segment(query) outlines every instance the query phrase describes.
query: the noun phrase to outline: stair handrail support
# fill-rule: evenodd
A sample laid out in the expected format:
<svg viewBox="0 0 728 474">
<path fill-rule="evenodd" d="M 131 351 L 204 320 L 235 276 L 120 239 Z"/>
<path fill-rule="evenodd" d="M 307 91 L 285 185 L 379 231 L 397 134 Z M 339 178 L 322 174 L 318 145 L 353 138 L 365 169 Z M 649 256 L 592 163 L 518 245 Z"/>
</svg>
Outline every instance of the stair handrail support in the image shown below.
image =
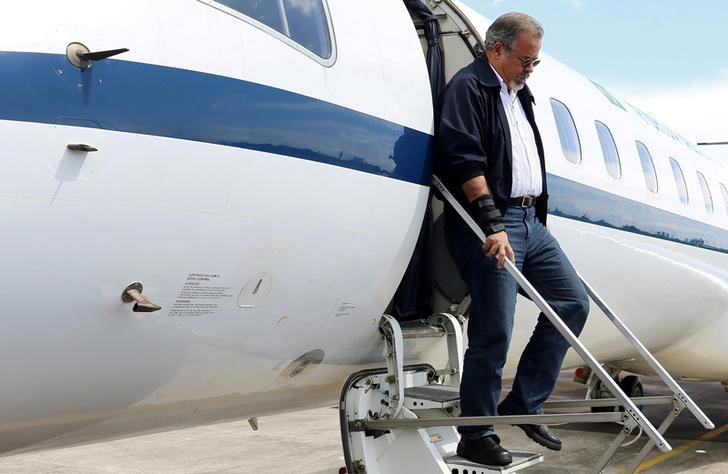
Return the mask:
<svg viewBox="0 0 728 474">
<path fill-rule="evenodd" d="M 658 429 L 660 433 L 664 434 L 667 430 L 677 418 L 684 408 L 686 408 L 685 402 L 676 395 L 673 398 L 673 407 L 672 409 L 665 418 Z M 643 447 L 626 470 L 627 473 L 634 473 L 647 456 L 653 447 L 651 440 L 648 440 L 643 446 Z"/>
<path fill-rule="evenodd" d="M 635 419 L 626 414 L 625 414 L 622 420 L 622 427 L 619 433 L 599 459 L 593 467 L 592 465 L 591 474 L 601 474 L 611 459 L 615 454 L 629 434 L 639 425 L 635 420 Z M 647 442 L 652 446 L 652 441 L 650 440 Z"/>
<path fill-rule="evenodd" d="M 388 406 L 386 406 L 382 417 L 396 418 L 401 412 L 404 399 L 404 361 L 400 358 L 404 356 L 403 335 L 399 324 L 395 318 L 384 313 L 379 324 L 379 328 L 385 341 L 385 352 L 387 363 L 388 375 L 386 380 L 389 386 L 388 391 Z"/>
<path fill-rule="evenodd" d="M 449 367 L 450 371 L 448 385 L 459 388 L 462 376 L 463 361 L 464 353 L 464 340 L 461 325 L 457 318 L 450 314 L 446 313 L 440 313 L 429 317 L 426 321 L 430 324 L 442 327 L 446 332 Z"/>
<path fill-rule="evenodd" d="M 707 429 L 714 429 L 715 425 L 712 422 L 651 353 L 617 315 L 589 283 L 577 272 L 577 274 L 585 286 L 589 295 L 607 317 L 648 363 L 662 381 L 668 386 L 675 396 L 679 398 L 685 406 L 702 425 Z"/>
</svg>

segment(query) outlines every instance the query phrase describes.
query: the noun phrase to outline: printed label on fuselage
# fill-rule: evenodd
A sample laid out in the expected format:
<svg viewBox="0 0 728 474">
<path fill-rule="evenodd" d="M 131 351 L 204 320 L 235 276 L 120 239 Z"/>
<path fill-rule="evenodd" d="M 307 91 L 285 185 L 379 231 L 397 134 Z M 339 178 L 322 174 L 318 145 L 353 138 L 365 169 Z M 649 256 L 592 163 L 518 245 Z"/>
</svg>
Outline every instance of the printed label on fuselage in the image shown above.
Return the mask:
<svg viewBox="0 0 728 474">
<path fill-rule="evenodd" d="M 177 317 L 192 317 L 207 316 L 215 314 L 218 310 L 221 303 L 228 299 L 233 297 L 233 292 L 232 287 L 224 285 L 220 275 L 212 273 L 192 273 L 188 274 L 177 298 L 168 316 Z"/>
</svg>

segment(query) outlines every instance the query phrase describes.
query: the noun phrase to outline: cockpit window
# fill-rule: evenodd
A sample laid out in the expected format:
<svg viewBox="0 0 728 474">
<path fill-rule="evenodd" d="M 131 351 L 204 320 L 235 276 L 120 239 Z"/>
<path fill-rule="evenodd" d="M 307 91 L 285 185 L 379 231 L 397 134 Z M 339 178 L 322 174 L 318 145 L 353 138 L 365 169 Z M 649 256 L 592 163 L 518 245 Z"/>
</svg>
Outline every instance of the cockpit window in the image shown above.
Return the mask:
<svg viewBox="0 0 728 474">
<path fill-rule="evenodd" d="M 678 162 L 674 159 L 670 157 L 670 162 L 677 188 L 680 199 L 683 204 L 688 204 L 689 200 L 688 190 L 687 187 L 683 172 Z"/>
<path fill-rule="evenodd" d="M 323 59 L 329 59 L 332 55 L 332 46 L 324 0 L 200 0 L 211 5 L 219 4 L 253 19 L 289 38 Z"/>
<path fill-rule="evenodd" d="M 566 105 L 556 99 L 551 98 L 552 109 L 556 124 L 564 157 L 569 161 L 577 164 L 582 161 L 582 154 L 579 137 L 572 115 Z"/>
<path fill-rule="evenodd" d="M 704 198 L 706 210 L 710 213 L 714 213 L 714 206 L 709 186 L 703 174 L 697 171 L 697 175 Z"/>
</svg>

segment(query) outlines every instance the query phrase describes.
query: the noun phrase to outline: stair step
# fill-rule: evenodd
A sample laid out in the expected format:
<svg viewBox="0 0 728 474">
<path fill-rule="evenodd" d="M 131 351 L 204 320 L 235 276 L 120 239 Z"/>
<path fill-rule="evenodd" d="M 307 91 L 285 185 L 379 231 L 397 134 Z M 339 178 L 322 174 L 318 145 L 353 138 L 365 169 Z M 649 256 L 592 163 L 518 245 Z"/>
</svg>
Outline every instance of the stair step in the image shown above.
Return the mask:
<svg viewBox="0 0 728 474">
<path fill-rule="evenodd" d="M 403 339 L 424 338 L 444 337 L 448 334 L 443 327 L 429 324 L 423 320 L 417 320 L 413 321 L 400 322 L 400 328 L 402 332 Z"/>
<path fill-rule="evenodd" d="M 405 398 L 409 399 L 408 408 L 412 409 L 433 408 L 445 408 L 457 406 L 459 403 L 459 389 L 451 386 L 436 384 L 431 385 L 415 387 L 405 389 Z M 549 400 L 544 403 L 544 407 L 557 409 L 583 407 L 603 406 L 608 407 L 619 406 L 620 402 L 616 399 L 599 399 Z M 653 396 L 651 397 L 632 397 L 632 401 L 639 405 L 651 405 L 668 404 L 672 403 L 673 396 Z"/>
<path fill-rule="evenodd" d="M 558 409 L 562 408 L 585 407 L 610 407 L 621 406 L 621 402 L 615 398 L 606 398 L 602 399 L 586 399 L 564 400 L 549 400 L 544 403 L 544 408 L 554 408 Z M 665 395 L 667 396 L 631 397 L 630 398 L 637 406 L 672 404 L 674 396 Z"/>
<path fill-rule="evenodd" d="M 412 409 L 426 409 L 433 408 L 444 409 L 457 406 L 459 405 L 459 388 L 443 385 L 434 384 L 423 386 L 406 388 L 404 392 L 405 398 L 405 407 Z"/>
<path fill-rule="evenodd" d="M 513 458 L 513 462 L 506 466 L 494 466 L 478 464 L 458 456 L 454 456 L 443 458 L 452 474 L 489 474 L 493 473 L 506 474 L 516 472 L 539 463 L 544 459 L 542 454 L 538 453 L 515 451 L 510 451 Z"/>
</svg>

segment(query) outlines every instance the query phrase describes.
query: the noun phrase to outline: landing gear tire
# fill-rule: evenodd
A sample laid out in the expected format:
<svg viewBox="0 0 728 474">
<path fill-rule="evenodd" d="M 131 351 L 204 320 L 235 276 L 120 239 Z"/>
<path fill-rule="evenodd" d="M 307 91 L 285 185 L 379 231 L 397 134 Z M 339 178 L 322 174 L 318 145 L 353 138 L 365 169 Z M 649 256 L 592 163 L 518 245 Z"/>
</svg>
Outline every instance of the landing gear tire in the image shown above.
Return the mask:
<svg viewBox="0 0 728 474">
<path fill-rule="evenodd" d="M 640 397 L 644 396 L 643 387 L 638 376 L 633 375 L 629 375 L 619 379 L 615 377 L 615 380 L 624 393 L 630 398 Z M 609 398 L 614 398 L 610 391 L 600 382 L 598 382 L 593 391 L 596 399 Z M 592 407 L 591 409 L 592 413 L 600 413 L 617 411 L 617 407 L 620 411 L 624 411 L 624 407 L 605 406 L 607 407 Z M 638 405 L 638 409 L 642 411 L 644 407 Z"/>
<path fill-rule="evenodd" d="M 643 397 L 644 395 L 643 387 L 638 377 L 634 375 L 629 375 L 624 377 L 619 381 L 619 385 L 622 390 L 628 397 L 632 398 L 639 397 Z M 643 412 L 643 406 L 638 405 L 638 409 Z M 620 411 L 624 411 L 624 407 L 619 407 Z"/>
<path fill-rule="evenodd" d="M 601 381 L 597 381 L 592 391 L 592 398 L 597 399 L 613 398 L 612 393 L 604 385 Z M 591 408 L 591 413 L 600 413 L 611 412 L 615 411 L 616 407 L 612 406 L 596 406 Z M 618 377 L 615 377 L 615 382 L 619 383 Z"/>
</svg>

